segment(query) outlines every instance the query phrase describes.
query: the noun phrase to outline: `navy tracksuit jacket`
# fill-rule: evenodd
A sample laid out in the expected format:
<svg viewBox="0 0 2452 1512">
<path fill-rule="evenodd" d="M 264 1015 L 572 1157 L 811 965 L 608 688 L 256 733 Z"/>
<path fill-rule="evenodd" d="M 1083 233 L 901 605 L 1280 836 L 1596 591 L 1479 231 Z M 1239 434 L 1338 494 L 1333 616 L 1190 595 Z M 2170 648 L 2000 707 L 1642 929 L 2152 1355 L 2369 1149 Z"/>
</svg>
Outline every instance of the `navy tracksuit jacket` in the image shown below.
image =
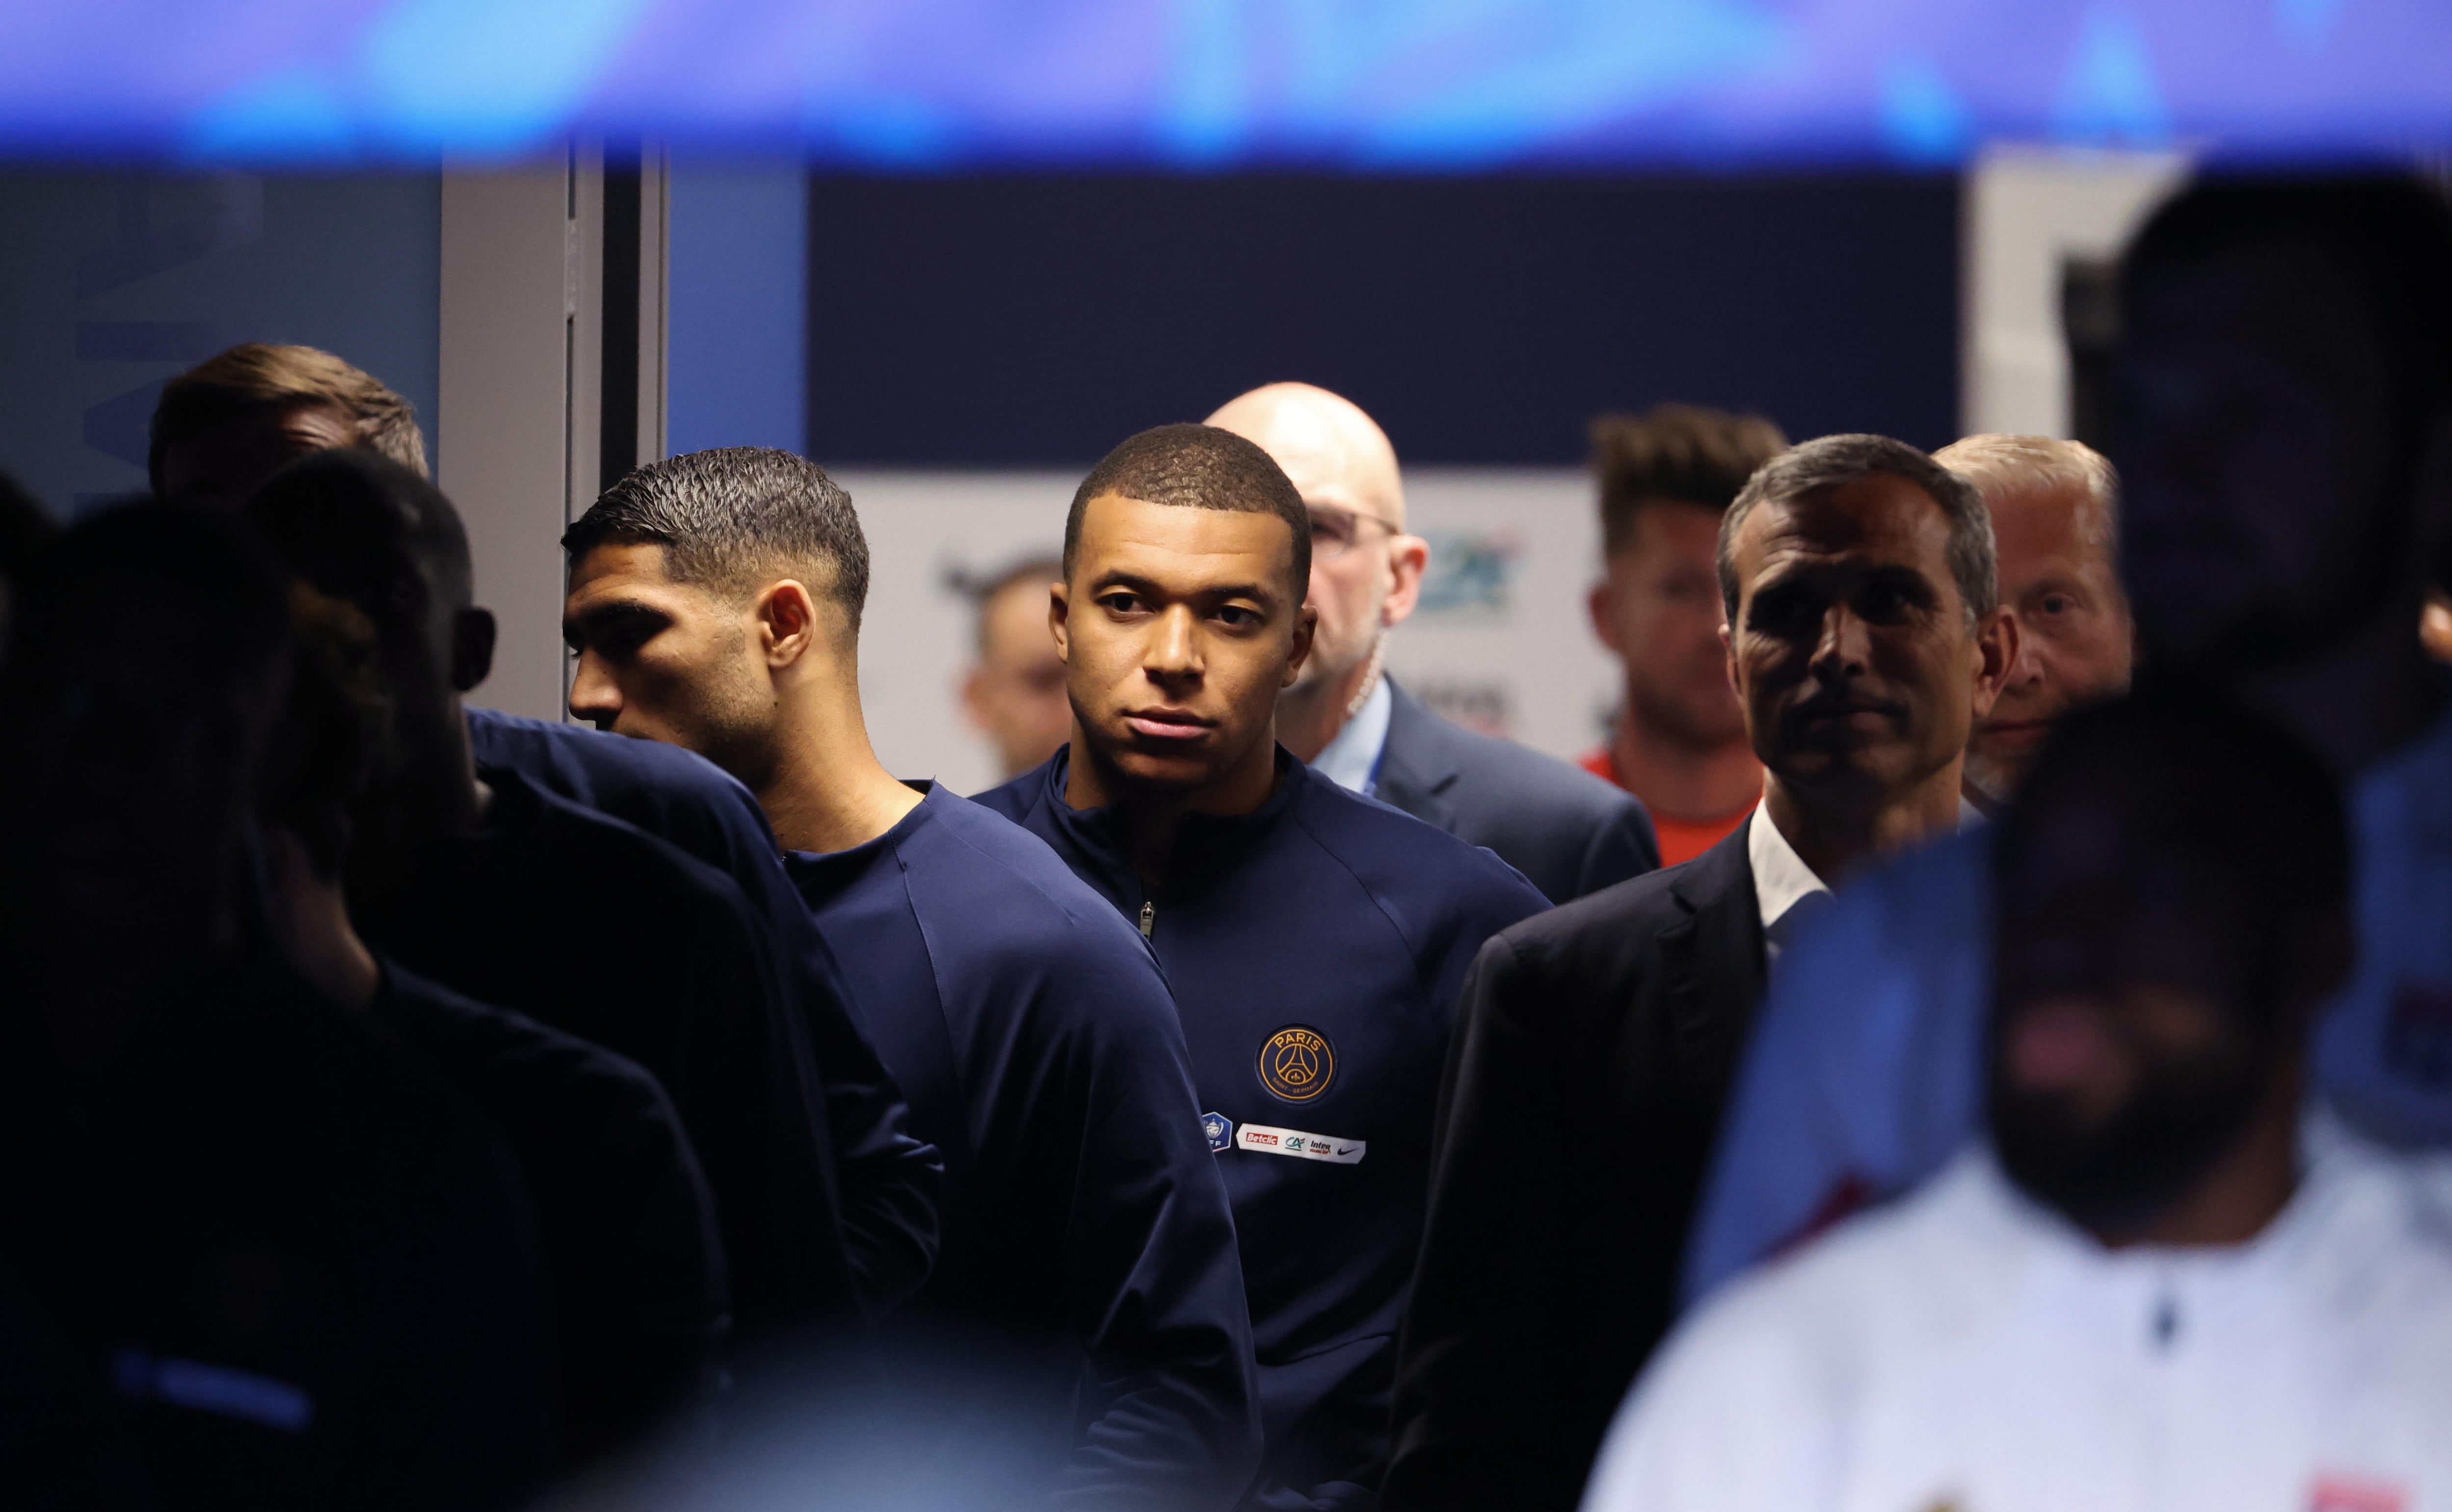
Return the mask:
<svg viewBox="0 0 2452 1512">
<path fill-rule="evenodd" d="M 1387 1463 L 1394 1340 L 1423 1227 L 1435 1103 L 1453 1015 L 1466 970 L 1487 937 L 1550 905 L 1523 877 L 1494 856 L 1390 807 L 1348 793 L 1278 750 L 1276 792 L 1250 815 L 1185 817 L 1162 888 L 1146 893 L 1132 863 L 1118 810 L 1075 810 L 1064 801 L 1070 752 L 976 800 L 1026 826 L 1150 938 L 1180 1012 L 1208 1133 L 1233 1202 L 1259 1370 L 1267 1458 L 1247 1504 L 1266 1508 L 1371 1507 Z"/>
</svg>

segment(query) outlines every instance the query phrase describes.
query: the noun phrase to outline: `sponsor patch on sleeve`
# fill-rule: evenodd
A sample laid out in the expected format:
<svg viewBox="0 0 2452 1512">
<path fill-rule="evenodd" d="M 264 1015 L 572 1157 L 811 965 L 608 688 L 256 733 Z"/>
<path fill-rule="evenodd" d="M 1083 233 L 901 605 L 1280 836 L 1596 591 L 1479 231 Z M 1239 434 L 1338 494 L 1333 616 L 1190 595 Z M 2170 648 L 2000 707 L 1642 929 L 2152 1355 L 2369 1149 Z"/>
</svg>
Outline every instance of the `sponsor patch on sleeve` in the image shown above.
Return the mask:
<svg viewBox="0 0 2452 1512">
<path fill-rule="evenodd" d="M 1201 1115 L 1201 1124 L 1210 1150 L 1219 1153 L 1232 1148 L 1235 1126 L 1232 1121 L 1216 1112 L 1206 1112 Z"/>
<path fill-rule="evenodd" d="M 1236 1148 L 1251 1151 L 1342 1164 L 1357 1164 L 1363 1159 L 1367 1147 L 1365 1141 L 1341 1139 L 1295 1129 L 1245 1124 L 1233 1135 Z"/>
</svg>

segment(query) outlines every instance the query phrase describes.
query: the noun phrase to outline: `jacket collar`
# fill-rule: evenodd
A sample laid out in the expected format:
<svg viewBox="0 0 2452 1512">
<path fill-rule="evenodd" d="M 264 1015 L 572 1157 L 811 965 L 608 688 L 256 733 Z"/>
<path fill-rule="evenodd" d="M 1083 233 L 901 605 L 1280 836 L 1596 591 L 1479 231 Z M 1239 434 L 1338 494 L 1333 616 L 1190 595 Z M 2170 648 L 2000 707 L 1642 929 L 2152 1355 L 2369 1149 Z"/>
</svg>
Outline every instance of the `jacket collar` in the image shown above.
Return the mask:
<svg viewBox="0 0 2452 1512">
<path fill-rule="evenodd" d="M 1308 784 L 1325 781 L 1279 745 L 1275 751 L 1276 785 L 1269 797 L 1255 811 L 1238 815 L 1185 815 L 1177 830 L 1175 853 L 1168 867 L 1167 892 L 1176 893 L 1208 879 L 1275 832 Z M 1129 873 L 1128 817 L 1119 805 L 1075 809 L 1065 797 L 1072 750 L 1068 743 L 1042 768 L 1043 779 L 1038 801 L 1051 827 L 1065 840 L 1064 848 L 1087 857 L 1119 888 Z"/>
<path fill-rule="evenodd" d="M 1443 829 L 1453 823 L 1453 802 L 1449 791 L 1461 775 L 1445 741 L 1437 739 L 1437 717 L 1392 678 L 1386 679 L 1392 697 L 1390 723 L 1381 756 L 1376 793 L 1382 800 Z"/>
<path fill-rule="evenodd" d="M 1699 1094 L 1716 1087 L 1714 1067 L 1732 1064 L 1767 984 L 1766 944 L 1743 825 L 1691 861 L 1674 871 L 1668 886 L 1685 916 L 1660 933 L 1659 944 L 1664 988 L 1688 1065 L 1698 1069 L 1693 1087 Z"/>
</svg>

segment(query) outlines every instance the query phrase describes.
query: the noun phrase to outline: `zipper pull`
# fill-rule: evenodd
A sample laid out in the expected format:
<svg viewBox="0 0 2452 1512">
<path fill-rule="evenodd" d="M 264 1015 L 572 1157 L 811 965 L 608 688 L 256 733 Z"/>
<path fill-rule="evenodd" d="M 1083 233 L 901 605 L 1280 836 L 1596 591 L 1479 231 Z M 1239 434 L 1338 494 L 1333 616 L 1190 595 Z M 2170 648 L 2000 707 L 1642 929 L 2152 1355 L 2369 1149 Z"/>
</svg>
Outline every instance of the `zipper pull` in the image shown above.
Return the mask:
<svg viewBox="0 0 2452 1512">
<path fill-rule="evenodd" d="M 1140 910 L 1138 925 L 1139 932 L 1146 940 L 1153 937 L 1155 922 L 1155 901 L 1145 901 Z"/>
</svg>

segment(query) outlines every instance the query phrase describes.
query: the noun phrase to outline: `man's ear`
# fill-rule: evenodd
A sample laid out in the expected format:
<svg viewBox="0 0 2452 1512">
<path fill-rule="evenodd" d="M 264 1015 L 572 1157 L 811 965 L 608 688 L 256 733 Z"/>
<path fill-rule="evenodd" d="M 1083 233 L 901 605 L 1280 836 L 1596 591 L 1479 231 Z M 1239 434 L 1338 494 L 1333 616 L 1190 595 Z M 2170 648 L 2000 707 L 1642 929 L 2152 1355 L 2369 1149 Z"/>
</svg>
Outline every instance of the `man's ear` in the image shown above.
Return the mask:
<svg viewBox="0 0 2452 1512">
<path fill-rule="evenodd" d="M 2006 607 L 1998 607 L 1976 624 L 1972 658 L 1974 681 L 1972 703 L 1974 717 L 1981 719 L 1989 713 L 2017 660 L 2019 634 L 2014 615 Z"/>
<path fill-rule="evenodd" d="M 1593 633 L 1600 643 L 1613 655 L 1620 655 L 1612 611 L 1613 603 L 1612 586 L 1606 577 L 1593 584 L 1588 593 L 1587 609 Z"/>
<path fill-rule="evenodd" d="M 759 626 L 761 654 L 768 666 L 778 668 L 793 664 L 810 650 L 818 635 L 820 608 L 804 583 L 787 578 L 768 585 L 752 603 L 751 615 Z"/>
<path fill-rule="evenodd" d="M 1406 619 L 1416 606 L 1429 558 L 1429 542 L 1419 536 L 1398 535 L 1390 541 L 1392 585 L 1382 606 L 1382 626 L 1392 628 Z"/>
<path fill-rule="evenodd" d="M 1730 687 L 1742 699 L 1743 694 L 1733 649 L 1733 638 L 1731 626 L 1725 619 L 1718 628 L 1717 634 L 1724 652 L 1724 665 Z"/>
<path fill-rule="evenodd" d="M 1050 585 L 1049 623 L 1054 637 L 1059 659 L 1069 665 L 1069 583 L 1058 580 Z"/>
<path fill-rule="evenodd" d="M 1313 647 L 1318 620 L 1318 612 L 1315 606 L 1305 602 L 1297 611 L 1290 651 L 1281 680 L 1281 686 L 1291 686 L 1298 676 Z"/>
<path fill-rule="evenodd" d="M 465 694 L 473 690 L 489 676 L 498 635 L 497 621 L 489 610 L 469 606 L 455 612 L 451 625 L 450 679 L 454 691 Z"/>
</svg>

